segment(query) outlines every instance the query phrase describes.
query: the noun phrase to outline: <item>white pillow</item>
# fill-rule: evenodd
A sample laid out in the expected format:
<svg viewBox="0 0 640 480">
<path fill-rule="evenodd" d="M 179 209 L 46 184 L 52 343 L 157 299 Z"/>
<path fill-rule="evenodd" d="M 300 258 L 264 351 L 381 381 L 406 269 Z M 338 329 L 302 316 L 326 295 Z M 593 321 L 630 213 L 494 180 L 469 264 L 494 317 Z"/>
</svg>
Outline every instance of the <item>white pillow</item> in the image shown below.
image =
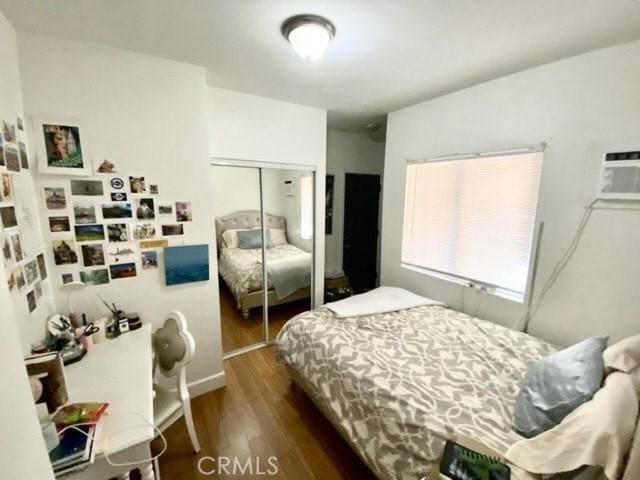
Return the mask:
<svg viewBox="0 0 640 480">
<path fill-rule="evenodd" d="M 284 229 L 276 229 L 272 228 L 271 230 L 270 228 L 271 240 L 271 244 L 272 246 L 276 246 L 283 245 L 287 243 L 287 240 L 286 235 Z"/>
<path fill-rule="evenodd" d="M 629 373 L 640 365 L 640 335 L 634 335 L 606 348 L 603 353 L 603 359 L 606 368 Z"/>
<path fill-rule="evenodd" d="M 230 229 L 225 231 L 222 235 L 223 239 L 223 246 L 227 248 L 238 248 L 238 232 L 247 231 L 246 229 Z"/>
</svg>

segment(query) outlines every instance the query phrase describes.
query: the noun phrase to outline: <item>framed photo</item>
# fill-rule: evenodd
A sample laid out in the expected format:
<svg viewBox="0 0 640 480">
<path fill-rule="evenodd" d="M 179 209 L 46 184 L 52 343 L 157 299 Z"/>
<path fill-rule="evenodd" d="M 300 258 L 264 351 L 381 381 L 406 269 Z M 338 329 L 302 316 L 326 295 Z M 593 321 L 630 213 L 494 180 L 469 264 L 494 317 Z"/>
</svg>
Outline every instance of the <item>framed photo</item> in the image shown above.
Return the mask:
<svg viewBox="0 0 640 480">
<path fill-rule="evenodd" d="M 36 135 L 39 171 L 46 174 L 58 174 L 74 176 L 90 176 L 92 172 L 86 129 L 77 121 L 45 118 L 34 120 L 34 127 Z"/>
</svg>

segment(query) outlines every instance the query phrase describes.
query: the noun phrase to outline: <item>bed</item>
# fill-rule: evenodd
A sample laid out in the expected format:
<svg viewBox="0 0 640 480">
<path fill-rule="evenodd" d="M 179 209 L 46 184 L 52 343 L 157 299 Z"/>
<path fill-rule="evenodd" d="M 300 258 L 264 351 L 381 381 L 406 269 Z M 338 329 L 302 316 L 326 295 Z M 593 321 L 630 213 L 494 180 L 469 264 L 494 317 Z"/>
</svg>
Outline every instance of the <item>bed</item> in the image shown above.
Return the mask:
<svg viewBox="0 0 640 480">
<path fill-rule="evenodd" d="M 257 211 L 240 211 L 229 215 L 215 219 L 217 245 L 219 254 L 218 265 L 219 274 L 232 293 L 240 310 L 245 318 L 249 317 L 250 309 L 262 306 L 264 299 L 262 253 L 260 248 L 252 249 L 230 248 L 225 244 L 223 235 L 228 230 L 249 230 L 259 228 L 261 224 L 261 213 Z M 268 306 L 274 306 L 308 298 L 310 294 L 311 254 L 287 242 L 267 249 L 267 284 Z M 265 228 L 286 230 L 286 219 L 280 216 L 265 214 Z"/>
<path fill-rule="evenodd" d="M 412 480 L 427 478 L 438 464 L 446 438 L 476 439 L 500 455 L 521 438 L 512 430 L 513 406 L 528 364 L 556 351 L 553 345 L 525 334 L 440 306 L 432 305 L 391 312 L 338 319 L 327 307 L 303 313 L 289 320 L 276 339 L 278 360 L 285 364 L 291 378 L 313 401 L 378 478 Z M 600 478 L 600 471 L 590 469 L 566 478 Z M 539 478 L 516 469 L 512 478 L 523 479 Z"/>
</svg>

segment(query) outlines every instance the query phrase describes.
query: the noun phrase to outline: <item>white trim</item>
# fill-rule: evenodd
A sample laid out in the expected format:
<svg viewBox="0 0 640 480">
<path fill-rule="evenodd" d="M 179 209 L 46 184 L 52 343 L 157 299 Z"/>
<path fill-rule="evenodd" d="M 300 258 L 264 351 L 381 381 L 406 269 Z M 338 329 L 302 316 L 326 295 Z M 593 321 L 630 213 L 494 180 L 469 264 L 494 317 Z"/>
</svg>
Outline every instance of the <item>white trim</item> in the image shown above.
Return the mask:
<svg viewBox="0 0 640 480">
<path fill-rule="evenodd" d="M 223 371 L 217 373 L 188 383 L 188 387 L 190 395 L 193 398 L 214 390 L 220 389 L 226 385 L 226 373 Z M 173 392 L 178 391 L 174 387 Z"/>
<path fill-rule="evenodd" d="M 463 154 L 454 154 L 436 157 L 433 157 L 421 159 L 407 159 L 407 164 L 417 164 L 431 162 L 436 162 L 473 159 L 485 157 L 492 157 L 514 155 L 527 153 L 544 152 L 548 144 L 544 142 L 540 144 L 491 152 L 482 152 Z"/>
<path fill-rule="evenodd" d="M 293 170 L 316 171 L 317 167 L 312 165 L 284 163 L 241 159 L 218 157 L 210 157 L 210 165 L 215 166 L 247 167 L 252 168 L 267 168 L 276 169 Z"/>
</svg>

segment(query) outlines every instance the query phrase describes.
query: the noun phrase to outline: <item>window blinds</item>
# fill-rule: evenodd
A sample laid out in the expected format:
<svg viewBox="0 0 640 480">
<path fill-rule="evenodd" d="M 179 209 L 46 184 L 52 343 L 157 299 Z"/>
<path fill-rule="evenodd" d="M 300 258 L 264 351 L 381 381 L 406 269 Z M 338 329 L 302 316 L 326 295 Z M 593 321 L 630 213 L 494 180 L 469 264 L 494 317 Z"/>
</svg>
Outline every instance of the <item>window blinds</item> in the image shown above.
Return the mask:
<svg viewBox="0 0 640 480">
<path fill-rule="evenodd" d="M 536 211 L 543 156 L 541 151 L 407 164 L 405 211 L 401 262 L 407 266 L 427 269 L 439 273 L 470 280 L 508 291 L 523 299 L 526 290 L 536 215 Z"/>
</svg>

